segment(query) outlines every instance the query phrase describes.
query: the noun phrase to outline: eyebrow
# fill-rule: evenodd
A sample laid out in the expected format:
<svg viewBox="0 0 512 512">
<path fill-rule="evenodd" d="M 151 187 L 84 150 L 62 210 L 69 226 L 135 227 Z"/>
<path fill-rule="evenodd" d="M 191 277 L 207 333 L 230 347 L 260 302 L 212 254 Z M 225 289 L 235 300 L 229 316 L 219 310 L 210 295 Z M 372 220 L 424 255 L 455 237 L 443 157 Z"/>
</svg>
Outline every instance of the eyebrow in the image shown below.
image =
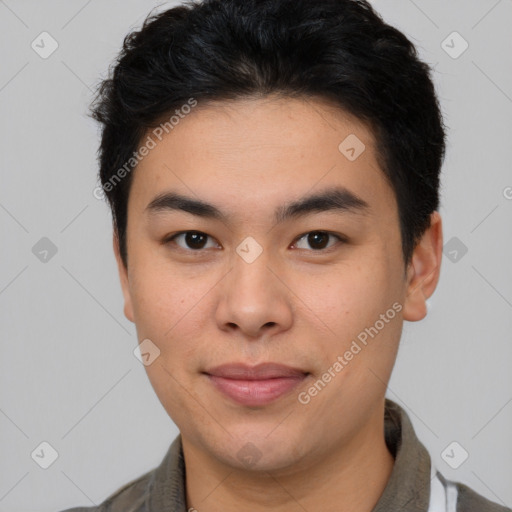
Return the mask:
<svg viewBox="0 0 512 512">
<path fill-rule="evenodd" d="M 317 193 L 305 196 L 299 199 L 277 207 L 274 213 L 274 221 L 277 225 L 289 219 L 301 217 L 314 213 L 331 211 L 364 214 L 370 209 L 370 205 L 361 198 L 344 187 L 335 187 L 326 189 Z M 146 213 L 151 216 L 159 213 L 173 211 L 183 211 L 199 217 L 219 220 L 224 222 L 228 221 L 231 216 L 212 204 L 173 192 L 167 192 L 156 196 L 145 208 Z"/>
</svg>

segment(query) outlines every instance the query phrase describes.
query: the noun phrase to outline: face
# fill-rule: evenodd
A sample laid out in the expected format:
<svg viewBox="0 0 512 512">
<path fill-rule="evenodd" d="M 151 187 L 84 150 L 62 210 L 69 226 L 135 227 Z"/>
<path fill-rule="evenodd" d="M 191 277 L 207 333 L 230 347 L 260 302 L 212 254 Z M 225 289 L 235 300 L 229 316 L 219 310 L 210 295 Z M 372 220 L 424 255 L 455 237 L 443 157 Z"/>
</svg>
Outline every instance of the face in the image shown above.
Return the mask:
<svg viewBox="0 0 512 512">
<path fill-rule="evenodd" d="M 424 300 L 432 293 L 437 281 L 440 239 L 438 218 L 419 246 L 408 269 L 404 269 L 397 206 L 394 194 L 377 163 L 373 135 L 361 122 L 321 101 L 268 98 L 198 106 L 157 143 L 135 170 L 128 205 L 127 241 L 128 269 L 123 266 L 114 242 L 125 301 L 125 316 L 135 323 L 139 342 L 146 341 L 152 363 L 146 366 L 148 377 L 166 411 L 181 431 L 183 443 L 230 467 L 276 470 L 309 465 L 373 432 L 380 432 L 385 388 L 394 364 L 404 320 L 420 320 L 425 314 Z"/>
</svg>

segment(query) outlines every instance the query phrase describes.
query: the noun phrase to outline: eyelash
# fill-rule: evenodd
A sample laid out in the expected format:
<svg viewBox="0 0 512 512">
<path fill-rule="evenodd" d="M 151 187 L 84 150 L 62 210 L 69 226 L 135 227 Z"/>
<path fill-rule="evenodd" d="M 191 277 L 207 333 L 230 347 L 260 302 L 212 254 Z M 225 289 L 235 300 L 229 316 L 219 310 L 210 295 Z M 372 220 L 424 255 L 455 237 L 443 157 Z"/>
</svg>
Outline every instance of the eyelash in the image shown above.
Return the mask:
<svg viewBox="0 0 512 512">
<path fill-rule="evenodd" d="M 324 234 L 337 239 L 339 243 L 347 243 L 347 239 L 343 236 L 329 231 L 321 230 L 314 230 L 305 233 L 297 237 L 294 242 L 294 245 L 301 240 L 311 234 L 315 233 L 319 233 Z M 203 232 L 198 231 L 194 230 L 188 230 L 179 232 L 163 240 L 163 244 L 175 243 L 175 239 L 181 235 L 185 235 L 189 233 L 193 233 L 201 235 L 205 235 L 211 239 L 214 238 Z M 338 244 L 334 244 L 325 248 L 319 249 L 297 249 L 300 250 L 308 250 L 309 252 L 320 253 L 324 253 L 329 251 L 333 249 Z M 199 253 L 203 252 L 206 248 L 197 249 L 183 248 L 185 247 L 177 246 L 182 250 L 191 253 Z"/>
</svg>

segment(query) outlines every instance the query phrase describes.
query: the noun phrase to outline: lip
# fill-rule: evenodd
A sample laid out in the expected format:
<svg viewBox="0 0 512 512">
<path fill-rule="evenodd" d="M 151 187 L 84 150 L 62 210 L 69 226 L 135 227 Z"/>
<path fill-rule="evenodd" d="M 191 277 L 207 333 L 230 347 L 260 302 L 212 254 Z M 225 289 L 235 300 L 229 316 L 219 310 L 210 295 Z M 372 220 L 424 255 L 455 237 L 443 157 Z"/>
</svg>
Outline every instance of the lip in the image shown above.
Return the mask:
<svg viewBox="0 0 512 512">
<path fill-rule="evenodd" d="M 204 372 L 215 387 L 222 393 L 240 405 L 251 406 L 262 406 L 273 402 L 287 394 L 297 386 L 307 377 L 308 373 L 299 369 L 275 363 L 262 363 L 253 367 L 242 363 L 221 365 Z"/>
</svg>

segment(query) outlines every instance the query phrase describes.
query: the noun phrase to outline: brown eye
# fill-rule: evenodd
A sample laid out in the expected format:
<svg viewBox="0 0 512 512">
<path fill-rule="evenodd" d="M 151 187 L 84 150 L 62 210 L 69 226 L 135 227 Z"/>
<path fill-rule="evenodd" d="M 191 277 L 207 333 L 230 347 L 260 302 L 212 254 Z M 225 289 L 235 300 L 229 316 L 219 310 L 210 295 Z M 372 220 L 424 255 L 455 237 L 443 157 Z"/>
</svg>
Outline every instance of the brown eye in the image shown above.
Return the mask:
<svg viewBox="0 0 512 512">
<path fill-rule="evenodd" d="M 207 242 L 210 237 L 206 234 L 198 231 L 185 231 L 187 232 L 182 232 L 175 235 L 168 240 L 168 242 L 173 241 L 180 247 L 184 249 L 194 250 L 197 251 L 203 249 L 208 248 Z M 181 239 L 182 243 L 181 244 L 176 241 Z M 209 246 L 214 247 L 217 245 L 215 244 Z M 181 245 L 184 243 L 186 245 Z"/>
<path fill-rule="evenodd" d="M 330 247 L 335 244 L 328 246 L 329 238 L 335 238 L 339 241 L 343 241 L 341 237 L 324 231 L 312 231 L 304 235 L 298 240 L 297 245 L 302 241 L 305 241 L 309 246 L 311 248 L 316 251 L 323 250 Z M 309 247 L 297 247 L 303 249 Z"/>
</svg>

